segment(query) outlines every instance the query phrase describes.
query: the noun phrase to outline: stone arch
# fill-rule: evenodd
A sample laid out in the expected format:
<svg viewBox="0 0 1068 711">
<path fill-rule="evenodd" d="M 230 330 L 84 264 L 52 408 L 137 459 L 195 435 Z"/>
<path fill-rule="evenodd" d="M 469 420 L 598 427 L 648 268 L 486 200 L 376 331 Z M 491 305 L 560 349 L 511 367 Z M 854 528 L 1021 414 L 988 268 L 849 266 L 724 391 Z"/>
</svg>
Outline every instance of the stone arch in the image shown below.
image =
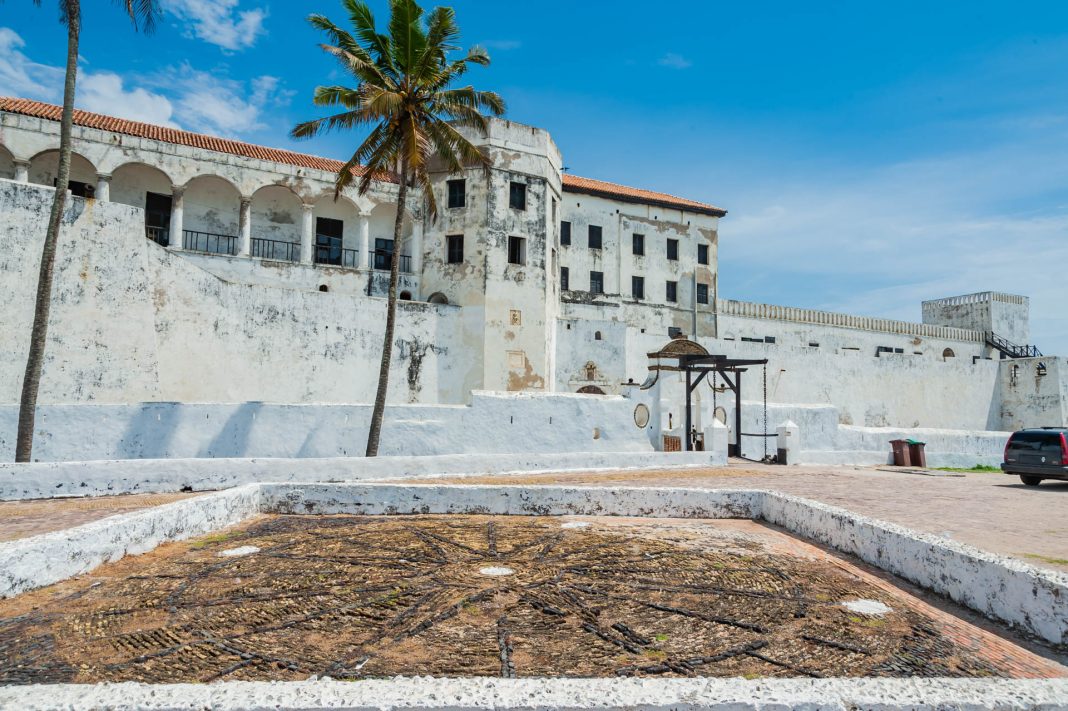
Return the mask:
<svg viewBox="0 0 1068 711">
<path fill-rule="evenodd" d="M 361 257 L 360 230 L 359 225 L 361 212 L 356 202 L 342 193 L 335 199 L 333 191 L 319 196 L 313 201 L 313 256 L 318 262 L 350 267 L 359 267 Z M 331 229 L 338 227 L 333 221 L 341 222 L 341 245 L 333 245 Z"/>
<path fill-rule="evenodd" d="M 237 187 L 228 179 L 212 174 L 202 174 L 191 179 L 186 183 L 183 202 L 183 246 L 191 250 L 227 254 L 236 254 L 239 231 L 241 195 Z"/>
<path fill-rule="evenodd" d="M 587 386 L 580 387 L 577 391 L 577 393 L 582 394 L 603 395 L 607 395 L 600 387 L 592 385 L 585 385 Z"/>
<path fill-rule="evenodd" d="M 72 193 L 85 196 L 95 193 L 95 188 L 97 180 L 97 170 L 94 164 L 87 158 L 76 152 L 71 153 L 71 165 L 69 178 Z M 36 184 L 54 187 L 57 179 L 59 160 L 59 149 L 50 149 L 41 152 L 30 159 L 29 174 L 29 182 Z"/>
<path fill-rule="evenodd" d="M 399 293 L 399 300 L 407 301 L 411 301 L 413 297 L 412 296 L 412 292 L 406 290 Z"/>
<path fill-rule="evenodd" d="M 145 209 L 148 193 L 171 196 L 173 180 L 162 170 L 154 166 L 139 162 L 129 162 L 116 167 L 111 173 L 110 201 Z"/>
<path fill-rule="evenodd" d="M 0 179 L 14 179 L 15 175 L 14 155 L 4 145 L 0 144 Z"/>
<path fill-rule="evenodd" d="M 947 359 L 955 357 L 954 351 L 950 348 L 945 348 L 942 353 L 943 359 Z"/>
<path fill-rule="evenodd" d="M 450 303 L 448 299 L 442 292 L 435 292 L 428 297 L 428 302 L 434 304 L 446 305 Z"/>
<path fill-rule="evenodd" d="M 252 256 L 293 261 L 299 260 L 299 247 L 301 239 L 302 221 L 302 201 L 299 195 L 286 185 L 271 184 L 261 187 L 252 194 L 250 210 L 251 224 L 251 240 L 250 251 Z"/>
</svg>

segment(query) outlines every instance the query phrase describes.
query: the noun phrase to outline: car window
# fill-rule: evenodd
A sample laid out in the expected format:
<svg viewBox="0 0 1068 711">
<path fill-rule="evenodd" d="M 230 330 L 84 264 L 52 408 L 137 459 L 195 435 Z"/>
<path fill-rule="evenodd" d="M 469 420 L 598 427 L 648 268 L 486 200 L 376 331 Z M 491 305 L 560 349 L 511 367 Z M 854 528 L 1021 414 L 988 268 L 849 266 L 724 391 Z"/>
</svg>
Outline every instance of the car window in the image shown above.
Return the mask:
<svg viewBox="0 0 1068 711">
<path fill-rule="evenodd" d="M 1013 434 L 1009 444 L 1009 449 L 1020 450 L 1039 450 L 1046 446 L 1050 446 L 1055 445 L 1059 447 L 1060 441 L 1060 432 L 1051 431 L 1049 432 L 1018 432 Z"/>
</svg>

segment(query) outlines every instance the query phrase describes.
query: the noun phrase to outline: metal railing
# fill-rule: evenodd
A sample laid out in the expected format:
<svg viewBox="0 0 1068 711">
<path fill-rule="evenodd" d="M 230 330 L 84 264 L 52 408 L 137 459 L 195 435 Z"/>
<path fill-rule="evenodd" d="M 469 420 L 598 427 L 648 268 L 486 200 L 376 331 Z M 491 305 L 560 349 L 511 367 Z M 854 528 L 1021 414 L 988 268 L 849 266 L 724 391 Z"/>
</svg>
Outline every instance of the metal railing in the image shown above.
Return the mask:
<svg viewBox="0 0 1068 711">
<path fill-rule="evenodd" d="M 169 244 L 169 228 L 149 226 L 146 225 L 146 238 L 162 246 L 167 247 Z"/>
<path fill-rule="evenodd" d="M 329 246 L 325 245 L 316 245 L 314 248 L 314 263 L 322 265 L 336 266 L 351 269 L 355 269 L 359 268 L 359 252 L 355 250 Z"/>
<path fill-rule="evenodd" d="M 252 238 L 250 244 L 250 256 L 268 260 L 295 262 L 300 261 L 300 244 L 291 242 L 261 238 Z"/>
<path fill-rule="evenodd" d="M 235 255 L 237 251 L 238 237 L 213 233 L 189 230 L 183 230 L 183 249 L 212 254 Z"/>
<path fill-rule="evenodd" d="M 989 331 L 985 333 L 986 343 L 1000 352 L 1011 358 L 1019 358 L 1040 357 L 1043 355 L 1037 347 L 1032 345 L 1017 345 L 998 335 Z"/>
<path fill-rule="evenodd" d="M 373 268 L 380 271 L 389 271 L 391 268 L 392 252 L 383 250 L 372 250 L 371 253 Z M 410 255 L 401 254 L 399 268 L 400 273 L 411 274 L 412 272 Z"/>
</svg>

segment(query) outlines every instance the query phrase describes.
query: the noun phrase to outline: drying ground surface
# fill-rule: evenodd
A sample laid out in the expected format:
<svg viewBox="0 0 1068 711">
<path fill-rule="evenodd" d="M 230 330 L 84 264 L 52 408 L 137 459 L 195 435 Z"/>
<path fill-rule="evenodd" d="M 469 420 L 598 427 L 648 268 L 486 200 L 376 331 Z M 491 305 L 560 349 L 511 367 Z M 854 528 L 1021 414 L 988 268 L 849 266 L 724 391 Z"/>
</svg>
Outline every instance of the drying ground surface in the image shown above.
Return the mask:
<svg viewBox="0 0 1068 711">
<path fill-rule="evenodd" d="M 630 486 L 768 489 L 812 499 L 917 530 L 951 538 L 994 553 L 1016 557 L 1030 564 L 1068 573 L 1068 482 L 1045 481 L 1038 487 L 1025 487 L 1018 478 L 999 473 L 978 472 L 960 473 L 935 472 L 936 477 L 874 468 L 819 466 L 766 466 L 733 460 L 728 467 L 682 470 L 549 473 L 545 474 L 480 477 L 455 477 L 402 482 L 409 484 L 465 483 L 469 484 Z"/>
<path fill-rule="evenodd" d="M 114 515 L 131 512 L 172 502 L 197 495 L 188 493 L 167 494 L 140 494 L 94 497 L 0 502 L 0 541 L 13 540 L 74 527 Z"/>
<path fill-rule="evenodd" d="M 892 676 L 1062 676 L 1068 670 L 928 605 L 881 578 L 770 527 L 749 521 L 717 521 L 481 516 L 263 516 L 222 533 L 132 556 L 76 579 L 0 602 L 0 683 L 138 681 L 295 680 L 317 675 L 348 679 L 401 675 L 482 676 Z"/>
</svg>

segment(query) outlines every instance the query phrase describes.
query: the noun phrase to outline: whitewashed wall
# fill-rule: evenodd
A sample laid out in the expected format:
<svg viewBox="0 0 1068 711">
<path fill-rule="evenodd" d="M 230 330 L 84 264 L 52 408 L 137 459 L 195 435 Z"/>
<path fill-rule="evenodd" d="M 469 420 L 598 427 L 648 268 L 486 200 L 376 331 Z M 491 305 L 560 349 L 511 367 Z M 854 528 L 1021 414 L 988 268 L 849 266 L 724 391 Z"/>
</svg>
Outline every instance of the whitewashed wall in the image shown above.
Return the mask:
<svg viewBox="0 0 1068 711">
<path fill-rule="evenodd" d="M 223 280 L 144 238 L 142 212 L 124 205 L 73 198 L 70 203 L 60 240 L 49 340 L 40 403 L 81 402 L 123 403 L 160 400 L 192 402 L 369 402 L 373 400 L 385 313 L 385 300 L 358 294 L 275 288 Z M 0 402 L 17 403 L 32 317 L 35 282 L 26 275 L 36 274 L 53 189 L 0 180 L 0 291 L 7 302 L 0 314 Z M 400 308 L 390 398 L 394 402 L 464 402 L 469 362 L 464 352 L 464 322 L 455 308 L 405 302 Z"/>
<path fill-rule="evenodd" d="M 39 410 L 34 455 L 37 461 L 72 461 L 105 459 L 257 457 L 312 457 L 363 456 L 371 408 L 367 405 L 287 405 L 252 402 L 237 404 L 191 404 L 159 402 L 123 405 L 47 405 Z M 475 392 L 470 406 L 428 405 L 402 405 L 387 407 L 380 452 L 383 456 L 485 453 L 582 452 L 652 452 L 643 431 L 633 423 L 633 403 L 619 397 L 593 397 L 567 394 L 501 393 Z M 13 458 L 17 413 L 16 405 L 0 405 L 0 462 Z"/>
</svg>

